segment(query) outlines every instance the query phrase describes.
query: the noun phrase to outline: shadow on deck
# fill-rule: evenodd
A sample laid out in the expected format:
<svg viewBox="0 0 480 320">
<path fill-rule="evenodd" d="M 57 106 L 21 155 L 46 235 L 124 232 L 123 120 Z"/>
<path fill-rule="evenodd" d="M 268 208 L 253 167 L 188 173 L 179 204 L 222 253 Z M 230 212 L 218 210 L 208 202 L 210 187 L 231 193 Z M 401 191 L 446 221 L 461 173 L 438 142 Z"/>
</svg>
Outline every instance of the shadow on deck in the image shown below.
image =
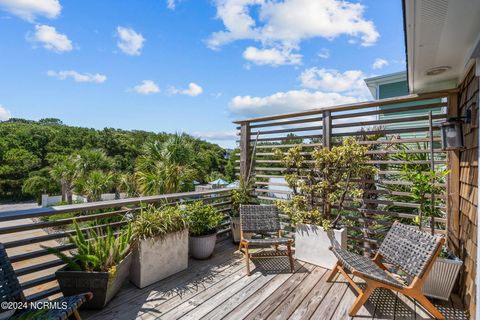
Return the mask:
<svg viewBox="0 0 480 320">
<path fill-rule="evenodd" d="M 218 243 L 213 258 L 204 261 L 190 260 L 188 269 L 143 289 L 138 289 L 128 282 L 104 310 L 94 312 L 85 310 L 80 313 L 86 319 L 247 319 L 351 319 L 347 312 L 356 297 L 355 292 L 340 275 L 334 283 L 326 283 L 329 270 L 296 261 L 296 273 L 289 273 L 288 258 L 282 257 L 256 260 L 250 277 L 246 275 L 243 257 L 229 239 Z M 405 296 L 386 290 L 377 290 L 354 319 L 431 319 L 424 309 Z M 469 319 L 455 295 L 450 302 L 433 301 L 442 313 L 449 319 L 463 320 Z"/>
</svg>

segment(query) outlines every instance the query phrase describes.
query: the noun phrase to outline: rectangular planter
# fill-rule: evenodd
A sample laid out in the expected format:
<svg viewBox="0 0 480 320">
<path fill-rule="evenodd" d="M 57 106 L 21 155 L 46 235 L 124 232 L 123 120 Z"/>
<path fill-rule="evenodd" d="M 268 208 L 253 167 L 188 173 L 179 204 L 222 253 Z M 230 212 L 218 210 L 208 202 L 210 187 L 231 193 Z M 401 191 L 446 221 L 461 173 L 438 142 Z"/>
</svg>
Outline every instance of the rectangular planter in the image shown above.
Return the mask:
<svg viewBox="0 0 480 320">
<path fill-rule="evenodd" d="M 461 267 L 464 263 L 460 260 L 447 259 L 441 258 L 437 258 L 423 286 L 422 290 L 425 295 L 431 297 L 443 300 L 448 301 Z"/>
<path fill-rule="evenodd" d="M 332 269 L 338 260 L 329 249 L 334 243 L 333 238 L 337 241 L 341 248 L 346 249 L 347 245 L 347 234 L 346 229 L 324 231 L 323 227 L 306 224 L 296 225 L 295 240 L 295 258 L 299 260 L 325 268 Z"/>
<path fill-rule="evenodd" d="M 101 309 L 117 294 L 123 283 L 127 279 L 132 259 L 131 252 L 117 265 L 115 275 L 112 277 L 110 273 L 106 272 L 69 271 L 62 269 L 56 271 L 56 277 L 62 292 L 64 296 L 69 296 L 89 292 L 93 292 L 93 297 L 90 301 L 86 301 L 82 306 L 82 308 L 89 309 Z"/>
<path fill-rule="evenodd" d="M 188 268 L 188 229 L 169 234 L 162 238 L 158 237 L 151 239 L 143 240 L 139 240 L 132 252 L 132 262 L 130 272 L 130 281 L 138 287 L 142 288 L 159 281 L 167 277 Z"/>
<path fill-rule="evenodd" d="M 231 224 L 230 222 L 232 237 L 234 243 L 239 243 L 240 241 L 240 218 L 238 217 L 231 217 Z"/>
</svg>

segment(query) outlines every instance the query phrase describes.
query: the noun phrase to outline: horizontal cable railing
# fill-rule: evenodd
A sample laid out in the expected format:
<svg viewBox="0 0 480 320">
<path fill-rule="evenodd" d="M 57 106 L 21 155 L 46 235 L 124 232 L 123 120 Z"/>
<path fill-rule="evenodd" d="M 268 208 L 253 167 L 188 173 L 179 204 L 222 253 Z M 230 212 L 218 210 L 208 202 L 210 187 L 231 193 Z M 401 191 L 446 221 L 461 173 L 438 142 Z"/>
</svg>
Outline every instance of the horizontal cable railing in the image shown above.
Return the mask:
<svg viewBox="0 0 480 320">
<path fill-rule="evenodd" d="M 74 221 L 78 222 L 83 232 L 94 229 L 111 227 L 114 231 L 128 223 L 128 218 L 133 218 L 142 205 L 149 204 L 174 205 L 179 204 L 186 204 L 196 201 L 201 201 L 212 204 L 219 211 L 224 213 L 225 217 L 217 234 L 224 234 L 230 231 L 230 225 L 229 214 L 231 210 L 231 187 L 199 192 L 189 192 L 94 202 L 6 212 L 0 213 L 0 236 L 8 241 L 3 242 L 28 301 L 38 300 L 58 294 L 60 290 L 55 278 L 55 271 L 64 265 L 63 261 L 48 252 L 44 247 L 52 247 L 64 252 L 74 249 L 76 247 L 67 240 L 69 236 L 75 234 L 73 226 Z"/>
</svg>

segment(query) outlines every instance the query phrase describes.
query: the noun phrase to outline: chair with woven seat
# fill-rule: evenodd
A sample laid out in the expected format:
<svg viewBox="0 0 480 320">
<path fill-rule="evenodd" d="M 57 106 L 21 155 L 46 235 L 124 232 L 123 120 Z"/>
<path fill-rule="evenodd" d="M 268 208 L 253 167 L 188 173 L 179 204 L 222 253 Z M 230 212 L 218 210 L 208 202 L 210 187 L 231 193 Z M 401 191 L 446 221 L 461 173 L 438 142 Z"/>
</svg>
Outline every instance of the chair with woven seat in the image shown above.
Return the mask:
<svg viewBox="0 0 480 320">
<path fill-rule="evenodd" d="M 18 310 L 10 319 L 33 319 L 64 320 L 70 318 L 70 317 L 79 320 L 81 319 L 77 310 L 84 302 L 92 298 L 92 293 L 86 293 L 78 295 L 65 297 L 61 297 L 52 301 L 52 305 L 58 306 L 58 308 L 52 309 L 45 309 L 41 310 L 33 309 Z M 0 243 L 0 303 L 7 302 L 26 302 L 25 296 L 23 292 L 20 284 L 6 252 L 4 245 Z M 0 310 L 4 312 L 8 310 Z"/>
<path fill-rule="evenodd" d="M 294 270 L 294 262 L 292 252 L 292 239 L 282 237 L 282 231 L 280 225 L 280 221 L 277 207 L 272 205 L 240 205 L 240 239 L 239 250 L 245 254 L 247 273 L 250 276 L 250 260 L 256 258 L 268 258 L 281 256 L 285 256 L 289 258 L 290 270 L 293 274 Z M 274 247 L 274 251 L 269 251 L 252 254 L 248 249 L 255 248 L 264 248 L 266 247 Z M 251 233 L 254 235 L 248 239 L 244 237 L 245 233 Z M 280 245 L 286 246 L 286 250 L 279 250 Z"/>
<path fill-rule="evenodd" d="M 414 227 L 395 222 L 390 229 L 373 259 L 355 254 L 335 246 L 330 248 L 338 260 L 327 281 L 331 282 L 339 271 L 344 276 L 358 293 L 358 297 L 349 311 L 349 315 L 354 317 L 376 288 L 386 288 L 398 292 L 415 299 L 422 305 L 437 319 L 446 319 L 435 306 L 423 295 L 422 288 L 425 280 L 442 248 L 445 239 L 419 230 Z M 414 280 L 409 282 L 400 280 L 392 274 L 384 262 L 404 272 Z M 365 288 L 362 290 L 347 273 L 347 271 L 365 280 Z"/>
</svg>

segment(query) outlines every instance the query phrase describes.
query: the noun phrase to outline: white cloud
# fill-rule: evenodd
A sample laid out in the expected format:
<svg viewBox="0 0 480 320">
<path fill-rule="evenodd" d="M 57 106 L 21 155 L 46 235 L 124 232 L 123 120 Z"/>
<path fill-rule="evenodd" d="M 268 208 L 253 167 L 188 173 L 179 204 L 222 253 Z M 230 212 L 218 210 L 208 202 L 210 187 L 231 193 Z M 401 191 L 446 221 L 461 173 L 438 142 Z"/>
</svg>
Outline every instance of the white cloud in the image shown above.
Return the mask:
<svg viewBox="0 0 480 320">
<path fill-rule="evenodd" d="M 203 88 L 199 85 L 195 83 L 191 82 L 189 84 L 187 89 L 178 89 L 174 87 L 171 87 L 169 91 L 173 94 L 180 94 L 192 96 L 192 97 L 197 96 L 203 93 Z"/>
<path fill-rule="evenodd" d="M 141 84 L 138 85 L 133 88 L 134 91 L 140 94 L 146 95 L 160 92 L 160 88 L 159 87 L 154 81 L 150 80 L 143 80 Z"/>
<path fill-rule="evenodd" d="M 192 135 L 196 137 L 208 140 L 234 140 L 237 138 L 235 130 L 228 130 L 226 131 L 198 131 L 192 132 Z"/>
<path fill-rule="evenodd" d="M 266 49 L 260 49 L 253 47 L 247 47 L 242 56 L 247 60 L 252 62 L 258 65 L 270 65 L 275 66 L 289 64 L 295 65 L 301 63 L 302 55 L 293 53 L 289 50 L 284 48 L 280 50 L 276 48 Z"/>
<path fill-rule="evenodd" d="M 73 46 L 72 43 L 65 34 L 57 32 L 56 28 L 51 26 L 45 25 L 36 25 L 34 35 L 30 39 L 31 41 L 41 43 L 45 49 L 59 53 L 66 52 L 73 50 Z"/>
<path fill-rule="evenodd" d="M 331 40 L 344 34 L 352 39 L 359 39 L 362 46 L 371 46 L 377 41 L 379 34 L 373 22 L 364 18 L 365 6 L 359 3 L 337 0 L 293 0 L 277 1 L 255 0 L 216 0 L 217 18 L 223 22 L 226 29 L 212 33 L 207 42 L 208 46 L 213 49 L 217 49 L 224 45 L 237 40 L 252 40 L 262 43 L 265 49 L 274 48 L 283 48 L 287 50 L 298 50 L 301 41 L 308 39 L 319 37 Z"/>
<path fill-rule="evenodd" d="M 380 69 L 388 65 L 390 63 L 386 60 L 381 58 L 377 58 L 372 65 L 372 68 L 375 69 Z"/>
<path fill-rule="evenodd" d="M 167 8 L 171 10 L 175 10 L 176 6 L 176 0 L 167 0 Z"/>
<path fill-rule="evenodd" d="M 360 99 L 355 97 L 347 96 L 334 92 L 327 93 L 319 91 L 311 92 L 307 90 L 293 90 L 285 92 L 278 92 L 269 96 L 263 97 L 241 96 L 237 96 L 232 99 L 229 106 L 229 111 L 235 116 L 243 118 L 258 117 L 268 115 L 295 112 L 327 106 L 358 102 Z"/>
<path fill-rule="evenodd" d="M 330 50 L 326 48 L 322 48 L 318 54 L 319 57 L 324 59 L 328 59 L 330 56 Z"/>
<path fill-rule="evenodd" d="M 5 121 L 11 118 L 12 116 L 10 111 L 2 106 L 1 104 L 0 106 L 0 121 Z"/>
<path fill-rule="evenodd" d="M 119 39 L 117 43 L 118 48 L 123 52 L 128 55 L 132 55 L 133 56 L 142 54 L 140 53 L 146 39 L 139 33 L 130 28 L 119 26 L 117 28 L 117 35 Z"/>
<path fill-rule="evenodd" d="M 336 92 L 361 99 L 367 99 L 369 96 L 369 91 L 364 82 L 366 76 L 361 70 L 348 70 L 342 73 L 334 69 L 327 69 L 314 67 L 304 70 L 301 74 L 299 78 L 303 87 L 311 89 L 326 91 L 331 92 Z"/>
<path fill-rule="evenodd" d="M 33 22 L 37 16 L 41 16 L 52 19 L 58 17 L 61 11 L 61 6 L 58 0 L 0 0 L 0 7 L 1 7 L 8 12 L 30 22 Z"/>
<path fill-rule="evenodd" d="M 49 70 L 47 73 L 48 76 L 58 78 L 56 79 L 65 80 L 68 78 L 72 78 L 75 82 L 89 82 L 102 83 L 106 81 L 108 78 L 104 75 L 98 73 L 92 74 L 90 73 L 86 73 L 82 74 L 76 71 L 72 70 L 63 70 L 56 72 L 58 71 Z"/>
</svg>

